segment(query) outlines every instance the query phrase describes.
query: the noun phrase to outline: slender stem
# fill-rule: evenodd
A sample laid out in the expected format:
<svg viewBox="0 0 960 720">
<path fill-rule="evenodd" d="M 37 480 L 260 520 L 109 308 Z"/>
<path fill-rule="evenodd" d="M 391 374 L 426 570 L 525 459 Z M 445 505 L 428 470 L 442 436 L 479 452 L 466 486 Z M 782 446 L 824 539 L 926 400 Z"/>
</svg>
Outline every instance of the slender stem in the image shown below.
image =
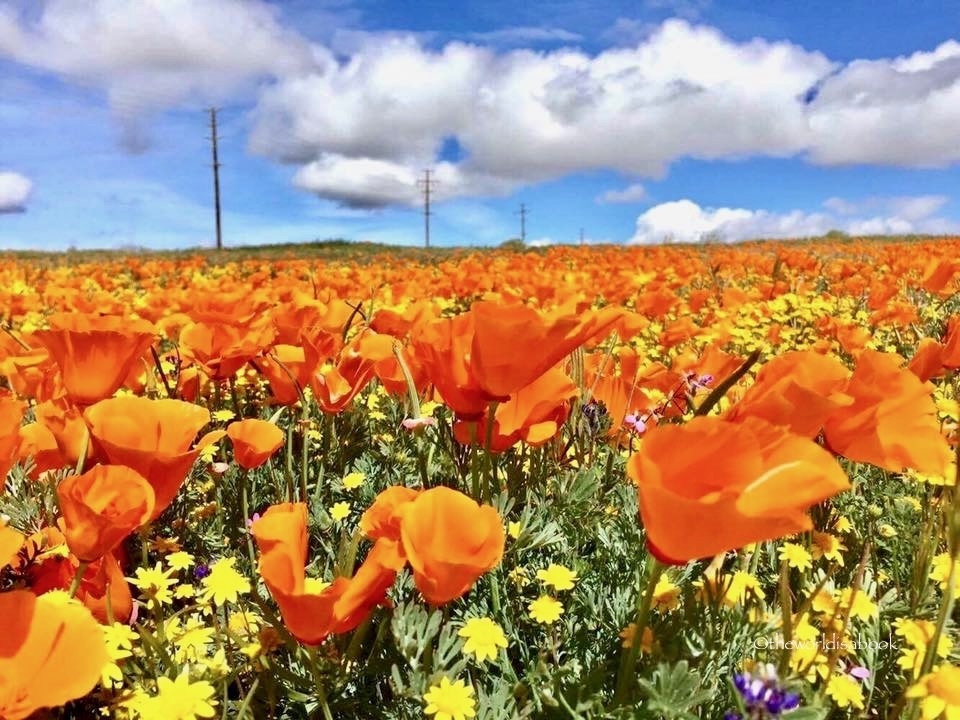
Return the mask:
<svg viewBox="0 0 960 720">
<path fill-rule="evenodd" d="M 174 394 L 167 377 L 163 369 L 161 360 L 155 348 L 151 345 L 150 349 L 155 364 L 168 398 L 174 397 Z"/>
<path fill-rule="evenodd" d="M 779 594 L 782 616 L 782 629 L 784 640 L 784 644 L 778 669 L 780 677 L 784 677 L 789 667 L 791 652 L 790 648 L 793 633 L 792 618 L 792 599 L 790 591 L 789 574 L 789 564 L 785 555 L 781 562 L 781 568 L 779 586 Z"/>
<path fill-rule="evenodd" d="M 648 578 L 645 592 L 639 597 L 634 635 L 629 647 L 622 654 L 617 686 L 614 698 L 614 706 L 621 705 L 631 685 L 636 669 L 636 665 L 643 639 L 643 635 L 647 626 L 655 587 L 667 566 L 655 559 Z"/>
<path fill-rule="evenodd" d="M 715 387 L 715 389 L 709 394 L 698 408 L 696 412 L 696 416 L 702 416 L 708 414 L 713 408 L 725 395 L 750 369 L 760 359 L 760 349 L 752 351 L 740 367 L 727 378 Z"/>
<path fill-rule="evenodd" d="M 75 470 L 75 475 L 80 475 L 83 471 L 84 466 L 89 449 L 90 437 L 89 429 L 84 424 L 84 434 Z"/>
<path fill-rule="evenodd" d="M 409 367 L 404 358 L 401 346 L 399 342 L 395 342 L 392 347 L 393 353 L 397 361 L 405 380 L 411 407 L 411 417 L 416 418 L 421 418 L 421 410 L 418 393 Z"/>
<path fill-rule="evenodd" d="M 488 491 L 487 499 L 491 498 L 497 482 L 497 472 L 498 462 L 492 450 L 492 446 L 495 423 L 495 414 L 499 403 L 495 401 L 488 403 L 487 412 L 487 422 L 485 434 L 485 443 L 484 447 L 490 475 L 489 482 L 485 491 L 485 496 Z"/>
<path fill-rule="evenodd" d="M 307 428 L 308 426 L 309 414 L 307 404 L 302 402 L 301 423 L 301 431 L 302 445 L 301 462 L 300 485 L 301 498 L 302 502 L 308 502 L 308 485 L 309 463 L 309 436 Z"/>
<path fill-rule="evenodd" d="M 243 720 L 246 714 L 253 696 L 259 685 L 260 679 L 259 677 L 254 679 L 254 681 L 243 702 L 239 708 L 237 714 L 237 720 Z"/>
<path fill-rule="evenodd" d="M 85 561 L 81 561 L 78 566 L 75 574 L 69 589 L 69 594 L 70 598 L 74 598 L 78 591 L 84 575 L 88 567 L 89 563 Z"/>
<path fill-rule="evenodd" d="M 293 503 L 297 502 L 295 484 L 294 486 L 293 465 L 293 450 L 292 446 L 293 438 L 293 423 L 287 428 L 287 435 L 285 453 L 285 475 L 287 484 L 288 496 L 288 500 Z M 303 498 L 304 502 L 306 502 L 306 498 Z"/>
<path fill-rule="evenodd" d="M 315 647 L 309 647 L 307 652 L 311 662 L 311 667 L 314 676 L 316 689 L 322 712 L 325 720 L 334 720 L 328 704 L 327 694 L 324 685 L 317 660 L 317 651 Z"/>
<path fill-rule="evenodd" d="M 849 625 L 850 616 L 855 602 L 857 593 L 861 591 L 864 575 L 871 551 L 871 544 L 868 539 L 864 546 L 851 589 L 851 593 L 849 601 L 843 611 L 841 628 L 840 632 L 843 637 Z M 842 648 L 841 643 L 837 643 L 837 647 L 832 650 L 829 656 L 826 668 L 827 674 L 826 678 L 831 678 Z"/>
<path fill-rule="evenodd" d="M 249 472 L 242 468 L 240 477 L 241 493 L 241 504 L 243 519 L 243 531 L 245 534 L 248 553 L 251 564 L 251 568 L 256 569 L 257 565 L 252 536 L 250 531 L 247 527 L 247 522 L 250 517 L 248 492 L 249 494 L 248 486 L 250 479 Z"/>
</svg>

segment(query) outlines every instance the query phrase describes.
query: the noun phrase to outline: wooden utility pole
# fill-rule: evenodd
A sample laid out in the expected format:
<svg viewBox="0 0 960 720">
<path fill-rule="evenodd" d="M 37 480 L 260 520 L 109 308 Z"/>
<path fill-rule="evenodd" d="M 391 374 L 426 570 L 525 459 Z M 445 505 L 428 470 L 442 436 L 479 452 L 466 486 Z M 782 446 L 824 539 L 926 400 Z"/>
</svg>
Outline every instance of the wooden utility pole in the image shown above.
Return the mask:
<svg viewBox="0 0 960 720">
<path fill-rule="evenodd" d="M 524 203 L 521 203 L 520 208 L 517 213 L 520 217 L 520 239 L 522 243 L 526 243 L 526 224 L 525 222 L 526 216 L 529 212 Z"/>
<path fill-rule="evenodd" d="M 430 216 L 432 215 L 431 206 L 431 202 L 432 188 L 436 185 L 436 181 L 431 176 L 431 170 L 427 168 L 424 172 L 424 178 L 418 181 L 418 185 L 423 188 L 424 198 L 424 210 L 423 210 L 425 226 L 425 247 L 430 248 Z"/>
<path fill-rule="evenodd" d="M 216 246 L 217 250 L 222 250 L 221 204 L 220 197 L 219 169 L 221 165 L 218 158 L 217 108 L 209 108 L 210 120 L 212 155 L 212 163 L 214 182 L 215 216 L 216 222 Z"/>
<path fill-rule="evenodd" d="M 580 227 L 579 242 L 580 246 L 584 245 L 584 229 Z"/>
</svg>

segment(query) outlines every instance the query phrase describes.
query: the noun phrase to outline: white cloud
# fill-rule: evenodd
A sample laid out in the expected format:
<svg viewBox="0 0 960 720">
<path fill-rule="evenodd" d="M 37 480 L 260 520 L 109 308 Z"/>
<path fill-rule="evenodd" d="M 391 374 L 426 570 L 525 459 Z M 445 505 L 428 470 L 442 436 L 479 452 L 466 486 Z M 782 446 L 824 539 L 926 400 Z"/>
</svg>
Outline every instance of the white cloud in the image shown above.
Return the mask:
<svg viewBox="0 0 960 720">
<path fill-rule="evenodd" d="M 822 82 L 808 110 L 810 130 L 809 155 L 814 162 L 825 164 L 845 164 L 862 163 L 924 167 L 941 167 L 960 160 L 960 144 L 956 139 L 956 129 L 960 121 L 960 43 L 950 39 L 931 52 L 917 52 L 910 56 L 890 59 L 854 61 Z"/>
<path fill-rule="evenodd" d="M 302 165 L 294 177 L 294 186 L 354 208 L 376 208 L 394 205 L 403 206 L 420 206 L 423 202 L 423 189 L 418 183 L 424 178 L 421 168 L 414 165 L 362 157 L 357 158 L 325 152 L 318 160 Z M 506 195 L 515 187 L 515 183 L 479 173 L 465 174 L 458 165 L 446 162 L 432 164 L 432 197 L 435 203 L 461 197 L 493 196 Z"/>
<path fill-rule="evenodd" d="M 255 111 L 250 144 L 252 151 L 287 162 L 312 163 L 325 154 L 402 164 L 411 170 L 433 163 L 445 138 L 455 137 L 467 155 L 458 165 L 464 177 L 498 178 L 502 185 L 536 182 L 587 169 L 608 168 L 636 175 L 659 176 L 679 156 L 717 158 L 757 154 L 785 155 L 803 150 L 807 129 L 798 96 L 834 66 L 825 58 L 788 43 L 755 40 L 739 45 L 714 30 L 671 19 L 636 48 L 608 50 L 594 57 L 570 48 L 540 54 L 525 49 L 499 54 L 490 49 L 454 41 L 438 51 L 427 50 L 414 38 L 392 36 L 377 44 L 370 43 L 344 62 L 330 61 L 310 72 L 288 76 L 265 90 Z"/>
<path fill-rule="evenodd" d="M 296 12 L 284 15 L 281 4 L 256 0 L 42 0 L 19 15 L 9 5 L 0 5 L 0 57 L 105 91 L 129 147 L 141 147 L 142 118 L 152 111 L 202 104 L 254 100 L 248 148 L 275 161 L 297 165 L 296 186 L 348 205 L 412 204 L 417 196 L 410 184 L 425 166 L 435 166 L 449 178 L 448 198 L 505 193 L 518 186 L 602 168 L 641 178 L 661 177 L 678 158 L 735 159 L 755 156 L 802 157 L 826 165 L 860 163 L 939 167 L 960 161 L 960 41 L 904 57 L 854 61 L 844 66 L 787 41 L 734 41 L 713 28 L 674 18 L 654 27 L 623 18 L 609 31 L 631 42 L 593 55 L 570 47 L 541 53 L 528 48 L 506 51 L 458 41 L 433 50 L 434 36 L 335 29 L 323 36 L 329 47 L 309 41 L 298 28 Z M 572 30 L 546 25 L 510 27 L 472 35 L 473 42 L 508 43 L 573 42 L 581 38 Z M 646 0 L 649 8 L 695 18 L 708 7 L 709 0 Z M 443 165 L 439 150 L 450 137 L 463 149 L 462 159 Z M 891 214 L 910 219 L 906 211 Z"/>
<path fill-rule="evenodd" d="M 834 198 L 824 202 L 833 212 L 806 212 L 798 210 L 784 213 L 738 208 L 704 208 L 688 199 L 662 203 L 647 210 L 637 218 L 636 232 L 629 242 L 639 244 L 651 244 L 663 242 L 691 243 L 714 237 L 728 242 L 752 239 L 795 238 L 823 235 L 834 229 L 857 235 L 928 233 L 937 234 L 959 232 L 960 224 L 934 215 L 943 204 L 937 196 L 920 196 L 911 198 L 874 199 L 873 206 L 886 208 L 891 214 L 867 216 L 850 216 L 864 206 Z"/>
<path fill-rule="evenodd" d="M 115 113 L 122 117 L 135 117 L 141 112 L 166 108 L 185 102 L 214 103 L 234 98 L 238 92 L 251 92 L 260 78 L 296 73 L 314 61 L 312 48 L 299 34 L 280 25 L 277 8 L 261 0 L 45 0 L 30 17 L 16 15 L 10 7 L 0 7 L 0 56 L 106 90 Z"/>
<path fill-rule="evenodd" d="M 10 171 L 0 171 L 0 214 L 5 213 L 20 212 L 24 210 L 27 201 L 32 191 L 33 184 L 26 176 Z"/>
<path fill-rule="evenodd" d="M 950 199 L 944 195 L 924 195 L 920 196 L 886 197 L 870 197 L 856 202 L 834 197 L 827 199 L 822 205 L 840 216 L 861 215 L 880 213 L 897 216 L 909 221 L 921 220 L 930 217 L 946 204 Z"/>
<path fill-rule="evenodd" d="M 643 185 L 635 182 L 620 190 L 609 190 L 598 196 L 597 201 L 603 203 L 625 203 L 625 204 L 642 202 L 647 198 L 647 194 Z"/>
</svg>

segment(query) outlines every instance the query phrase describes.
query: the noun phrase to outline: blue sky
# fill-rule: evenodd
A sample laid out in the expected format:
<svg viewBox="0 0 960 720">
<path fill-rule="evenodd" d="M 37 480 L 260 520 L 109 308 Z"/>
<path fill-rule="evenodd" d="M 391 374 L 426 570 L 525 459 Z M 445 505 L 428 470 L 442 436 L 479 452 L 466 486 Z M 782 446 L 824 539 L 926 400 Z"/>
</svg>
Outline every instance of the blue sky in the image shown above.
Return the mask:
<svg viewBox="0 0 960 720">
<path fill-rule="evenodd" d="M 960 171 L 960 44 L 956 40 L 960 6 L 952 2 L 874 2 L 683 0 L 504 2 L 449 2 L 204 0 L 0 0 L 0 248 L 187 247 L 214 243 L 206 106 L 220 106 L 224 235 L 227 245 L 304 241 L 334 237 L 402 244 L 423 243 L 416 179 L 427 166 L 439 177 L 432 236 L 439 245 L 492 245 L 519 234 L 518 204 L 528 205 L 527 240 L 537 243 L 576 242 L 582 227 L 589 242 L 651 242 L 811 235 L 835 228 L 854 233 L 960 233 Z"/>
</svg>

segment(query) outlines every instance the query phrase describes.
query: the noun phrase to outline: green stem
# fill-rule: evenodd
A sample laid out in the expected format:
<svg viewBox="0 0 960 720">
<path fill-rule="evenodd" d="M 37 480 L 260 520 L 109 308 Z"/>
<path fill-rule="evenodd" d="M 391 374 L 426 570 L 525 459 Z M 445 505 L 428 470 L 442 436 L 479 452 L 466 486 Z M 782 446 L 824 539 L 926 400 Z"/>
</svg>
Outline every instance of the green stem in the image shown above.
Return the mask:
<svg viewBox="0 0 960 720">
<path fill-rule="evenodd" d="M 636 671 L 636 664 L 642 644 L 644 632 L 647 626 L 655 587 L 667 566 L 655 559 L 648 578 L 645 592 L 639 597 L 634 634 L 629 648 L 625 649 L 622 655 L 616 690 L 614 698 L 614 706 L 618 706 L 623 703 L 626 694 L 629 690 Z"/>
<path fill-rule="evenodd" d="M 163 369 L 161 360 L 155 348 L 151 345 L 150 349 L 152 354 L 153 359 L 159 375 L 166 392 L 168 398 L 174 397 L 174 393 L 169 383 L 169 381 Z"/>
<path fill-rule="evenodd" d="M 245 534 L 248 553 L 252 569 L 256 569 L 257 565 L 253 540 L 250 530 L 247 526 L 247 522 L 250 517 L 248 492 L 248 486 L 250 479 L 248 471 L 243 469 L 240 476 L 241 492 L 241 507 L 243 518 L 243 530 Z"/>
<path fill-rule="evenodd" d="M 742 365 L 727 378 L 718 385 L 715 388 L 705 399 L 703 403 L 697 408 L 696 415 L 699 416 L 707 415 L 713 408 L 725 395 L 750 369 L 760 359 L 760 350 L 758 349 L 750 353 Z"/>
<path fill-rule="evenodd" d="M 90 439 L 90 433 L 85 424 L 84 429 L 84 435 L 75 469 L 75 474 L 78 475 L 82 474 L 83 469 L 89 449 Z"/>
<path fill-rule="evenodd" d="M 790 591 L 789 574 L 789 565 L 786 555 L 781 561 L 781 568 L 779 584 L 779 595 L 782 617 L 782 629 L 784 642 L 778 670 L 780 677 L 785 677 L 789 668 L 791 653 L 790 649 L 793 631 L 792 622 L 792 599 Z"/>
<path fill-rule="evenodd" d="M 81 561 L 78 566 L 76 572 L 69 589 L 69 594 L 70 598 L 74 598 L 78 592 L 81 582 L 89 564 L 89 562 Z"/>
<path fill-rule="evenodd" d="M 256 690 L 257 690 L 260 681 L 259 677 L 254 679 L 250 689 L 247 694 L 237 712 L 237 720 L 242 720 L 245 716 Z"/>
<path fill-rule="evenodd" d="M 303 402 L 301 416 L 301 431 L 302 443 L 300 485 L 301 501 L 307 503 L 308 501 L 309 442 L 308 423 L 309 417 L 307 404 Z"/>
</svg>

